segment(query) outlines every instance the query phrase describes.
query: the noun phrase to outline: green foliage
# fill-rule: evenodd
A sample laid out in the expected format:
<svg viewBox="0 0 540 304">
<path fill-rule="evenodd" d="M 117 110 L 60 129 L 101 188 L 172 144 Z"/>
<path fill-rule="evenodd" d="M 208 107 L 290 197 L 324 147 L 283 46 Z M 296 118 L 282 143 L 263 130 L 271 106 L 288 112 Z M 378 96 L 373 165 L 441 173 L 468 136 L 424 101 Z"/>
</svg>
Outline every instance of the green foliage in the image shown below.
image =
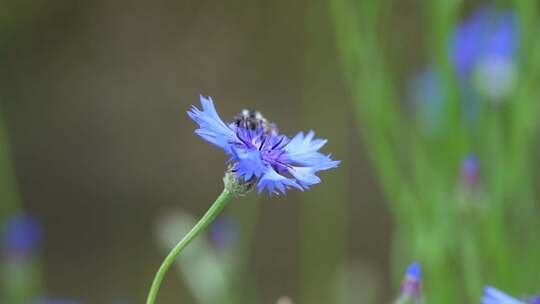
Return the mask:
<svg viewBox="0 0 540 304">
<path fill-rule="evenodd" d="M 514 5 L 522 30 L 517 90 L 501 105 L 482 101 L 477 126 L 472 128 L 463 122 L 463 97 L 458 86 L 448 55 L 450 36 L 463 9 L 461 1 L 423 1 L 426 43 L 433 67 L 448 88 L 442 120 L 443 130 L 435 134 L 427 134 L 415 118 L 401 108 L 399 88 L 395 71 L 388 63 L 381 38 L 382 16 L 388 1 L 375 1 L 331 0 L 337 42 L 363 138 L 367 145 L 382 187 L 386 195 L 397 226 L 394 238 L 393 256 L 400 261 L 393 264 L 403 266 L 401 261 L 419 260 L 426 271 L 424 284 L 428 303 L 472 303 L 478 301 L 484 284 L 494 284 L 519 295 L 536 291 L 540 269 L 540 240 L 533 236 L 540 228 L 535 188 L 534 164 L 538 121 L 538 87 L 540 65 L 538 52 L 533 50 L 539 45 L 537 6 L 535 1 L 516 1 Z M 481 164 L 481 184 L 473 190 L 463 189 L 459 182 L 460 162 L 468 152 L 477 155 Z"/>
</svg>

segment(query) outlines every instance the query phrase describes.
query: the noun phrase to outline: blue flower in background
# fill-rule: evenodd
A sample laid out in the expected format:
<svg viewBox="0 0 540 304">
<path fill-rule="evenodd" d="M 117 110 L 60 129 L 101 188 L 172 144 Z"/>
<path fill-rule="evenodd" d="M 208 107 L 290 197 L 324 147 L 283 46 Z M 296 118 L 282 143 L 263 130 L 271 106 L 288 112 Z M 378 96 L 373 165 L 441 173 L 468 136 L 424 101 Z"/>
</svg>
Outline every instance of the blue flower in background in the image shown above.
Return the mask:
<svg viewBox="0 0 540 304">
<path fill-rule="evenodd" d="M 519 32 L 517 19 L 512 11 L 504 11 L 489 7 L 485 7 L 476 11 L 466 20 L 457 26 L 450 43 L 451 51 L 451 59 L 460 82 L 466 86 L 473 85 L 479 93 L 495 101 L 501 100 L 514 88 L 517 76 L 516 69 L 516 60 L 519 43 Z"/>
<path fill-rule="evenodd" d="M 480 170 L 479 161 L 476 155 L 470 154 L 463 158 L 461 165 L 461 169 L 460 176 L 462 183 L 466 186 L 471 188 L 477 185 L 479 180 Z"/>
<path fill-rule="evenodd" d="M 536 296 L 531 298 L 530 298 L 526 300 L 526 303 L 531 304 L 540 304 L 540 296 Z"/>
<path fill-rule="evenodd" d="M 446 118 L 448 107 L 448 101 L 450 89 L 437 71 L 433 66 L 428 66 L 414 77 L 408 84 L 408 96 L 411 102 L 413 102 L 417 117 L 421 123 L 422 128 L 430 135 L 437 135 L 448 128 L 448 122 Z M 464 122 L 468 123 L 469 126 L 474 126 L 478 116 L 479 110 L 479 106 L 478 99 L 469 87 L 465 86 L 460 86 L 461 96 L 462 117 Z"/>
<path fill-rule="evenodd" d="M 418 74 L 409 84 L 408 90 L 411 101 L 414 102 L 420 121 L 424 123 L 424 126 L 429 133 L 437 133 L 442 129 L 444 129 L 445 101 L 448 92 L 447 88 L 437 72 L 430 66 Z"/>
<path fill-rule="evenodd" d="M 212 244 L 215 249 L 219 251 L 229 248 L 234 245 L 238 238 L 239 231 L 237 222 L 229 216 L 220 216 L 210 225 L 209 232 L 209 237 Z"/>
<path fill-rule="evenodd" d="M 402 283 L 401 290 L 402 295 L 412 296 L 416 296 L 416 297 L 420 296 L 421 292 L 421 265 L 417 262 L 413 262 L 415 263 L 410 264 L 407 269 Z"/>
<path fill-rule="evenodd" d="M 40 246 L 43 233 L 42 229 L 37 220 L 29 216 L 20 214 L 22 215 L 15 215 L 8 219 L 4 228 L 3 245 L 4 250 L 8 256 L 24 258 L 33 254 Z"/>
<path fill-rule="evenodd" d="M 527 304 L 527 302 L 524 302 L 516 299 L 495 288 L 490 286 L 486 286 L 484 289 L 484 293 L 482 298 L 481 300 L 481 304 Z"/>
<path fill-rule="evenodd" d="M 316 176 L 316 172 L 337 167 L 340 162 L 332 160 L 330 155 L 323 154 L 317 151 L 324 146 L 327 141 L 322 139 L 315 139 L 313 130 L 305 135 L 302 131 L 292 138 L 279 134 L 272 128 L 267 127 L 267 122 L 261 117 L 254 116 L 248 123 L 242 122 L 238 123 L 232 122 L 228 124 L 224 123 L 217 113 L 211 99 L 200 96 L 202 111 L 194 106 L 188 113 L 189 117 L 195 121 L 200 127 L 194 132 L 207 141 L 224 150 L 230 156 L 231 171 L 235 173 L 238 180 L 251 183 L 257 183 L 258 193 L 266 189 L 270 193 L 285 193 L 285 189 L 291 187 L 303 190 L 320 182 L 320 179 Z"/>
</svg>

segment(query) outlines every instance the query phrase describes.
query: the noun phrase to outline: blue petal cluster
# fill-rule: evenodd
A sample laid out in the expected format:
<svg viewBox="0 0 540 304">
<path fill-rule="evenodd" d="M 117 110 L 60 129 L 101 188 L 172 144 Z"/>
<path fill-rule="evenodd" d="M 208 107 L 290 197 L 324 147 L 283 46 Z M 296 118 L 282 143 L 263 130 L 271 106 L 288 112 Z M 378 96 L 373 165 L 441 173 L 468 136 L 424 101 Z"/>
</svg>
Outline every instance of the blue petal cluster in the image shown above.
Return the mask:
<svg viewBox="0 0 540 304">
<path fill-rule="evenodd" d="M 519 300 L 509 295 L 498 289 L 491 286 L 486 286 L 481 300 L 481 304 L 540 304 L 540 296 L 528 297 L 522 298 L 524 299 Z"/>
<path fill-rule="evenodd" d="M 4 249 L 9 256 L 24 258 L 33 254 L 40 246 L 43 232 L 42 229 L 37 220 L 29 216 L 20 214 L 22 215 L 16 215 L 9 218 L 4 229 L 3 244 Z"/>
<path fill-rule="evenodd" d="M 409 265 L 406 271 L 406 276 L 407 276 L 417 281 L 420 281 L 421 279 L 421 267 L 419 263 L 418 262 L 414 262 Z"/>
<path fill-rule="evenodd" d="M 527 303 L 516 299 L 497 289 L 491 286 L 486 286 L 484 289 L 484 293 L 482 298 L 481 300 L 481 304 L 525 304 Z"/>
<path fill-rule="evenodd" d="M 414 296 L 418 297 L 421 293 L 421 267 L 418 262 L 414 262 L 409 265 L 406 271 L 405 276 L 402 283 L 401 290 L 402 295 L 409 296 Z"/>
<path fill-rule="evenodd" d="M 484 7 L 476 12 L 469 18 L 458 26 L 453 35 L 451 45 L 452 60 L 454 64 L 457 74 L 462 77 L 468 78 L 473 70 L 481 60 L 495 57 L 511 61 L 515 60 L 517 49 L 519 45 L 519 34 L 517 20 L 513 12 L 497 10 L 491 7 Z"/>
<path fill-rule="evenodd" d="M 479 160 L 477 156 L 473 154 L 469 154 L 462 160 L 461 165 L 461 179 L 464 185 L 470 187 L 474 187 L 478 183 L 480 176 L 480 164 Z"/>
<path fill-rule="evenodd" d="M 239 127 L 233 124 L 226 124 L 219 116 L 210 97 L 200 96 L 202 110 L 194 106 L 188 113 L 189 117 L 195 121 L 200 127 L 194 132 L 212 144 L 224 150 L 226 154 L 230 156 L 230 163 L 239 180 L 257 182 L 257 189 L 259 193 L 265 189 L 270 193 L 285 193 L 286 188 L 296 188 L 300 190 L 306 189 L 320 182 L 317 172 L 337 167 L 340 162 L 332 160 L 330 155 L 326 155 L 317 151 L 326 144 L 327 140 L 313 138 L 315 132 L 311 131 L 305 135 L 302 131 L 292 138 L 272 132 L 267 132 L 262 127 L 256 130 Z"/>
</svg>

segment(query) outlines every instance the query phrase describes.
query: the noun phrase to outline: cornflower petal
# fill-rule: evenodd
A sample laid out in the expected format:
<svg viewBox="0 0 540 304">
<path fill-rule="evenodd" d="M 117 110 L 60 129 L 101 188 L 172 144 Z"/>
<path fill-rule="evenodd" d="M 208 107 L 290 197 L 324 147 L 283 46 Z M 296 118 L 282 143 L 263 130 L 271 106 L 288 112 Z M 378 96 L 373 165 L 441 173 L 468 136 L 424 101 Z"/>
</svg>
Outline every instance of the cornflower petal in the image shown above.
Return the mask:
<svg viewBox="0 0 540 304">
<path fill-rule="evenodd" d="M 308 189 L 313 185 L 320 183 L 320 178 L 315 175 L 316 169 L 312 167 L 293 167 L 289 169 L 289 173 L 293 176 L 304 189 Z"/>
<path fill-rule="evenodd" d="M 211 97 L 206 98 L 200 94 L 200 100 L 202 107 L 202 111 L 193 105 L 191 110 L 187 112 L 188 116 L 196 122 L 200 127 L 194 132 L 205 140 L 218 147 L 222 148 L 227 154 L 231 154 L 231 146 L 238 141 L 236 135 L 235 131 L 225 124 L 216 111 Z"/>
<path fill-rule="evenodd" d="M 258 149 L 250 150 L 243 150 L 232 147 L 232 151 L 236 159 L 236 163 L 234 167 L 234 171 L 236 172 L 238 178 L 243 177 L 246 181 L 251 179 L 254 176 L 258 178 L 266 171 L 266 166 L 262 162 L 261 154 Z"/>
<path fill-rule="evenodd" d="M 293 187 L 298 189 L 303 190 L 301 186 L 298 185 L 294 179 L 286 177 L 277 173 L 274 169 L 270 167 L 261 178 L 258 183 L 257 187 L 258 193 L 262 192 L 266 188 L 269 194 L 276 193 L 274 188 L 277 188 L 281 193 L 285 193 L 285 189 L 289 187 Z"/>
</svg>

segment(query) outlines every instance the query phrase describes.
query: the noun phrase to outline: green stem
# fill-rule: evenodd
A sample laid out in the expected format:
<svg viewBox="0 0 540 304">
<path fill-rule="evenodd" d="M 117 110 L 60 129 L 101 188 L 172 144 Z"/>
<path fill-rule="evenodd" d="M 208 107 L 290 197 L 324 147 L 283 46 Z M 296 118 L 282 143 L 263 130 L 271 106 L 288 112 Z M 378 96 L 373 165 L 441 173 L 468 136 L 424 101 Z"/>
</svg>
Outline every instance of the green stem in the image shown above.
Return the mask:
<svg viewBox="0 0 540 304">
<path fill-rule="evenodd" d="M 186 248 L 188 244 L 204 230 L 220 213 L 224 208 L 233 195 L 226 189 L 224 189 L 217 199 L 200 220 L 171 251 L 167 256 L 162 263 L 155 276 L 147 298 L 146 304 L 154 304 L 159 289 L 163 279 L 168 270 L 178 255 Z"/>
</svg>

